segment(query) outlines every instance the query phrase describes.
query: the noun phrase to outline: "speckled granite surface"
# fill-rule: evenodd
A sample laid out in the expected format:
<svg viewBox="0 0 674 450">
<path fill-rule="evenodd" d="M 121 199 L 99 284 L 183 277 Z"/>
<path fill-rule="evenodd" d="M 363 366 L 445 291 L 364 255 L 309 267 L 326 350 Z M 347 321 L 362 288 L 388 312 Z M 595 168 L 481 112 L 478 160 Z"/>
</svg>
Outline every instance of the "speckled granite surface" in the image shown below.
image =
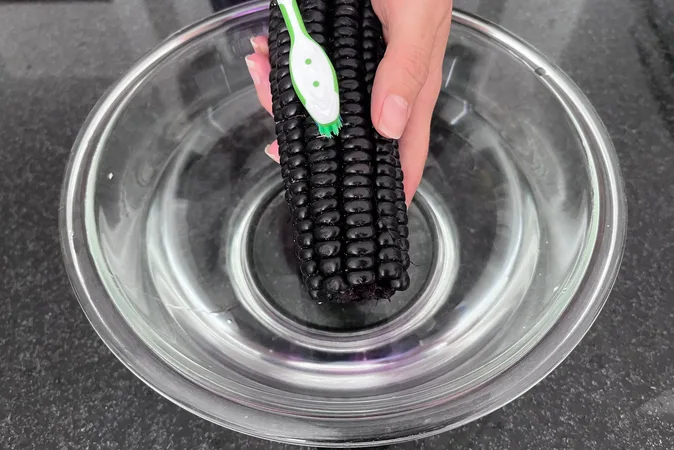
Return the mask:
<svg viewBox="0 0 674 450">
<path fill-rule="evenodd" d="M 61 262 L 57 223 L 59 190 L 69 150 L 85 116 L 109 84 L 161 38 L 178 28 L 212 11 L 212 3 L 204 0 L 118 0 L 83 2 L 0 2 L 0 305 L 0 449 L 273 449 L 292 448 L 253 439 L 218 427 L 191 415 L 160 397 L 124 369 L 93 332 L 73 296 Z M 622 166 L 629 202 L 629 231 L 626 253 L 618 282 L 602 315 L 582 343 L 549 377 L 515 402 L 475 423 L 434 438 L 394 447 L 398 449 L 674 449 L 674 249 L 674 182 L 674 6 L 667 0 L 502 0 L 457 1 L 458 6 L 498 22 L 532 42 L 565 69 L 592 100 L 613 136 Z"/>
</svg>

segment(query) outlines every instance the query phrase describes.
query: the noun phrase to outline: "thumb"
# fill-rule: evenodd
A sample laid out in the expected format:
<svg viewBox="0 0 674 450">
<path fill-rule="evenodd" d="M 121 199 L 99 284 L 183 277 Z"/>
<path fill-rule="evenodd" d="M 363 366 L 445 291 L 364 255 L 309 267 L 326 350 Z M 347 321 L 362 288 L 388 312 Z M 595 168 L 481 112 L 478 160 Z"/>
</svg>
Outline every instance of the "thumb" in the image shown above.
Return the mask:
<svg viewBox="0 0 674 450">
<path fill-rule="evenodd" d="M 389 8 L 385 16 L 384 26 L 388 36 L 388 47 L 376 73 L 372 95 L 372 119 L 377 131 L 386 137 L 397 139 L 402 136 L 417 98 L 427 81 L 431 59 L 438 27 L 433 25 L 439 14 L 430 14 L 431 9 L 419 7 L 415 2 L 399 2 L 396 8 Z"/>
</svg>

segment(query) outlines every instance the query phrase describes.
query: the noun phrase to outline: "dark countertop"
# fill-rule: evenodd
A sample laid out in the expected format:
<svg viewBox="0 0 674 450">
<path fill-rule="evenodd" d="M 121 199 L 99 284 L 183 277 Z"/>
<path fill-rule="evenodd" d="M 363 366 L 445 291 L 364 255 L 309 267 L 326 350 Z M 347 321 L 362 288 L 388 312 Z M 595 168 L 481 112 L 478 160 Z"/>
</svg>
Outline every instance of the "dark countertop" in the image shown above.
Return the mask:
<svg viewBox="0 0 674 450">
<path fill-rule="evenodd" d="M 72 293 L 61 261 L 57 218 L 60 186 L 69 151 L 81 124 L 103 91 L 143 53 L 177 28 L 213 11 L 208 0 L 17 1 L 0 2 L 0 186 L 0 315 L 5 321 L 0 327 L 0 448 L 7 449 L 272 449 L 291 448 L 232 433 L 191 415 L 154 393 L 121 365 L 92 330 Z M 427 440 L 391 447 L 397 449 L 674 449 L 674 250 L 674 182 L 674 5 L 668 0 L 463 0 L 456 5 L 500 23 L 533 43 L 567 71 L 594 103 L 614 139 L 624 175 L 630 210 L 627 248 L 617 284 L 596 324 L 572 355 L 545 380 L 512 404 L 468 426 Z"/>
</svg>

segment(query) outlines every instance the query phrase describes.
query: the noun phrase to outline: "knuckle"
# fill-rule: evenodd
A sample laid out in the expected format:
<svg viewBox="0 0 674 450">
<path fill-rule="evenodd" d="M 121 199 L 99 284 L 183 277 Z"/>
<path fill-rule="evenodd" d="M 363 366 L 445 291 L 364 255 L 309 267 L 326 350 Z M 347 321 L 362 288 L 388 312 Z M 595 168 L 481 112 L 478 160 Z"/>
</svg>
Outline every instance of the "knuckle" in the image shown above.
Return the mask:
<svg viewBox="0 0 674 450">
<path fill-rule="evenodd" d="M 404 76 L 411 88 L 418 91 L 425 85 L 429 75 L 429 69 L 428 52 L 423 49 L 413 47 L 403 54 L 402 59 L 399 63 Z"/>
</svg>

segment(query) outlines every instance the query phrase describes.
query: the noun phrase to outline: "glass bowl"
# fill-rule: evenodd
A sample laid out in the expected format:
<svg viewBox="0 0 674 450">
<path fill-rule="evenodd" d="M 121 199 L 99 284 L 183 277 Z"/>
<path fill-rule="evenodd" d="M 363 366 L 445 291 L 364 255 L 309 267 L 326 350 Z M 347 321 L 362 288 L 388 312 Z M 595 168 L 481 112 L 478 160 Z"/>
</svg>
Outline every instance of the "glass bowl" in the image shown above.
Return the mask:
<svg viewBox="0 0 674 450">
<path fill-rule="evenodd" d="M 435 112 L 429 156 L 424 179 L 410 209 L 411 289 L 390 299 L 345 306 L 312 302 L 302 289 L 293 250 L 279 167 L 264 154 L 263 148 L 274 139 L 272 119 L 259 106 L 243 59 L 250 51 L 249 37 L 266 32 L 267 1 L 230 9 L 176 33 L 141 60 L 105 94 L 87 120 L 75 144 L 63 188 L 61 228 L 66 265 L 81 306 L 101 338 L 131 371 L 162 395 L 198 415 L 234 430 L 275 441 L 320 446 L 367 446 L 423 437 L 459 426 L 508 403 L 532 387 L 564 359 L 591 326 L 611 290 L 623 248 L 626 206 L 617 161 L 608 134 L 587 99 L 560 70 L 527 44 L 502 29 L 473 16 L 456 11 L 446 58 L 442 92 Z"/>
</svg>

